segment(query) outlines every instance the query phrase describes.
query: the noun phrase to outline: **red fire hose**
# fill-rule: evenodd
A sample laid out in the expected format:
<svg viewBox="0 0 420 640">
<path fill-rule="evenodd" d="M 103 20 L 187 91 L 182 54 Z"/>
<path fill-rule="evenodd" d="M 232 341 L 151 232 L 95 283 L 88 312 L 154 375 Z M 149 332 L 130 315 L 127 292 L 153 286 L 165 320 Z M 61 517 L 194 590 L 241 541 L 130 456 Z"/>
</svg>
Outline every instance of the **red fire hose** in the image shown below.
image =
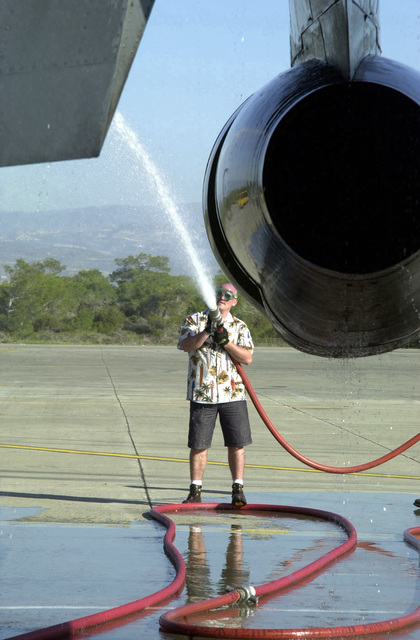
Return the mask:
<svg viewBox="0 0 420 640">
<path fill-rule="evenodd" d="M 186 620 L 188 616 L 192 616 L 237 603 L 246 602 L 254 597 L 271 596 L 317 574 L 324 568 L 354 550 L 357 540 L 357 534 L 352 524 L 342 516 L 331 512 L 303 507 L 256 504 L 243 506 L 240 512 L 268 512 L 294 514 L 323 519 L 335 523 L 345 531 L 348 537 L 346 541 L 308 565 L 276 581 L 255 587 L 238 588 L 221 596 L 208 600 L 184 606 L 162 615 L 159 621 L 161 629 L 169 632 L 193 636 L 224 638 L 264 639 L 285 638 L 322 638 L 360 636 L 399 630 L 420 622 L 420 606 L 410 613 L 403 616 L 375 623 L 337 627 L 323 627 L 307 629 L 244 629 L 196 625 Z M 202 510 L 219 512 L 236 509 L 228 504 L 209 503 L 191 504 L 158 505 L 149 512 L 151 516 L 163 524 L 167 529 L 164 539 L 164 549 L 176 570 L 176 576 L 170 585 L 151 595 L 133 602 L 95 614 L 35 631 L 15 636 L 13 640 L 49 640 L 55 638 L 68 638 L 83 631 L 101 633 L 99 626 L 125 617 L 134 613 L 146 612 L 150 608 L 168 601 L 179 593 L 185 581 L 186 571 L 184 560 L 173 543 L 175 536 L 175 523 L 165 514 Z M 404 535 L 406 541 L 413 545 L 420 551 L 420 543 L 416 536 L 420 534 L 420 527 L 407 529 Z"/>
<path fill-rule="evenodd" d="M 420 433 L 390 452 L 381 457 L 369 462 L 355 466 L 341 467 L 328 466 L 314 461 L 301 454 L 288 443 L 281 435 L 273 425 L 257 397 L 242 366 L 235 361 L 236 366 L 244 383 L 246 389 L 256 409 L 264 423 L 280 445 L 294 457 L 308 466 L 328 473 L 345 474 L 361 472 L 378 466 L 392 459 L 402 453 L 415 444 L 420 441 Z"/>
<path fill-rule="evenodd" d="M 400 617 L 375 623 L 337 627 L 325 627 L 306 629 L 244 629 L 195 625 L 186 621 L 187 617 L 236 603 L 247 602 L 250 598 L 267 597 L 309 578 L 354 549 L 357 541 L 356 531 L 351 523 L 341 516 L 327 511 L 300 507 L 255 504 L 242 507 L 240 511 L 270 511 L 304 515 L 332 521 L 346 531 L 348 539 L 336 548 L 305 567 L 276 581 L 255 587 L 239 588 L 216 598 L 184 606 L 161 616 L 159 623 L 164 631 L 192 636 L 227 638 L 278 638 L 321 638 L 361 636 L 398 630 L 420 622 L 420 606 L 410 613 Z M 175 536 L 175 524 L 165 513 L 195 510 L 225 511 L 234 509 L 231 505 L 213 503 L 193 504 L 161 505 L 151 509 L 150 515 L 168 528 L 164 538 L 164 549 L 176 569 L 176 576 L 170 585 L 147 597 L 95 614 L 17 636 L 13 640 L 50 640 L 54 638 L 67 638 L 84 631 L 97 632 L 99 626 L 115 621 L 135 613 L 146 612 L 151 607 L 162 604 L 178 595 L 184 586 L 186 572 L 184 560 L 173 544 Z M 310 467 L 326 472 L 339 474 L 360 472 L 377 466 L 397 456 L 420 440 L 420 433 L 389 453 L 371 462 L 351 467 L 332 467 L 312 461 L 295 450 L 276 430 L 261 405 L 241 365 L 235 363 L 251 398 L 260 416 L 277 441 L 294 457 Z M 416 536 L 420 534 L 420 526 L 404 531 L 404 539 L 420 551 L 420 542 Z"/>
<path fill-rule="evenodd" d="M 162 630 L 169 632 L 191 636 L 219 638 L 263 639 L 297 639 L 338 638 L 362 636 L 399 630 L 420 622 L 420 605 L 412 612 L 403 616 L 374 623 L 335 627 L 301 628 L 296 629 L 234 628 L 196 625 L 188 621 L 187 617 L 214 610 L 221 607 L 247 601 L 250 593 L 256 597 L 271 596 L 317 574 L 328 565 L 355 549 L 357 538 L 356 532 L 351 523 L 341 516 L 327 511 L 287 506 L 265 505 L 245 505 L 240 511 L 270 511 L 311 516 L 334 522 L 343 528 L 348 535 L 348 539 L 335 549 L 303 568 L 278 580 L 252 588 L 239 588 L 224 595 L 201 602 L 189 604 L 162 615 L 159 621 Z M 186 507 L 192 509 L 228 509 L 229 505 L 204 504 L 198 505 L 191 504 L 187 505 L 169 505 L 152 510 L 153 518 L 158 516 L 153 511 L 163 512 L 178 511 Z M 420 542 L 416 536 L 420 534 L 420 526 L 405 531 L 404 536 L 406 540 L 420 551 Z"/>
</svg>

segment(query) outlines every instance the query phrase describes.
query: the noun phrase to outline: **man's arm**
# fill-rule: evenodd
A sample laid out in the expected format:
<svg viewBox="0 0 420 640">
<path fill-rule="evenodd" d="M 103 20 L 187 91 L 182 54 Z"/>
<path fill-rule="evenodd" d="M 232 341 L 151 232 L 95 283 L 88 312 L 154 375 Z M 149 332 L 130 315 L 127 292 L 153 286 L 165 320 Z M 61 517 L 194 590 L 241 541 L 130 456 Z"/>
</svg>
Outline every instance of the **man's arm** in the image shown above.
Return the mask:
<svg viewBox="0 0 420 640">
<path fill-rule="evenodd" d="M 198 349 L 204 344 L 205 340 L 209 337 L 210 333 L 204 330 L 196 334 L 189 336 L 183 339 L 179 344 L 180 348 L 185 352 L 193 351 Z"/>
<path fill-rule="evenodd" d="M 224 345 L 225 349 L 232 358 L 241 364 L 246 365 L 251 365 L 253 358 L 253 354 L 247 349 L 243 347 L 237 345 L 232 342 L 229 342 Z"/>
</svg>

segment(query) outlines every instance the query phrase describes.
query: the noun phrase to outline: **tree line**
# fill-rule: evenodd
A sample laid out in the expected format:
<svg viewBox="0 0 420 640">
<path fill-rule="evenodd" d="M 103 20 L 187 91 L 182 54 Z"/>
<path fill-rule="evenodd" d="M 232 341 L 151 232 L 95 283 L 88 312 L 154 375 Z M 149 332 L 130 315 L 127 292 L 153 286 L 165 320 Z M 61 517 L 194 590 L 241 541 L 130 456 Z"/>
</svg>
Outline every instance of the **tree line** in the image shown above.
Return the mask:
<svg viewBox="0 0 420 640">
<path fill-rule="evenodd" d="M 30 341 L 55 342 L 107 343 L 172 344 L 176 343 L 181 322 L 190 313 L 206 307 L 195 280 L 187 275 L 170 275 L 169 258 L 141 253 L 136 256 L 115 259 L 116 268 L 111 274 L 105 275 L 97 269 L 80 270 L 75 275 L 64 275 L 66 267 L 53 257 L 31 263 L 18 258 L 13 266 L 4 265 L 6 277 L 0 285 L 0 342 Z M 282 341 L 266 318 L 241 296 L 234 312 L 247 323 L 257 344 L 284 345 Z M 221 273 L 213 278 L 214 287 L 226 281 L 226 277 Z"/>
</svg>

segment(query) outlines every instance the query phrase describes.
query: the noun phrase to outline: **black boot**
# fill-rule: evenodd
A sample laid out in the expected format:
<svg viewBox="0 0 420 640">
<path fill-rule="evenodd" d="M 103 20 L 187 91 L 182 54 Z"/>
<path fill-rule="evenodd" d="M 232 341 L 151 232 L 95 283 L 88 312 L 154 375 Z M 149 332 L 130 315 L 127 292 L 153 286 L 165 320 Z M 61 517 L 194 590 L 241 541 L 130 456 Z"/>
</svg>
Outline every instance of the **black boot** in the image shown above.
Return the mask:
<svg viewBox="0 0 420 640">
<path fill-rule="evenodd" d="M 232 505 L 239 507 L 246 505 L 247 503 L 243 490 L 243 485 L 236 483 L 235 482 L 232 486 Z"/>
<path fill-rule="evenodd" d="M 201 503 L 201 486 L 195 485 L 196 484 L 191 484 L 190 486 L 189 493 L 187 497 L 183 502 L 184 503 Z"/>
</svg>

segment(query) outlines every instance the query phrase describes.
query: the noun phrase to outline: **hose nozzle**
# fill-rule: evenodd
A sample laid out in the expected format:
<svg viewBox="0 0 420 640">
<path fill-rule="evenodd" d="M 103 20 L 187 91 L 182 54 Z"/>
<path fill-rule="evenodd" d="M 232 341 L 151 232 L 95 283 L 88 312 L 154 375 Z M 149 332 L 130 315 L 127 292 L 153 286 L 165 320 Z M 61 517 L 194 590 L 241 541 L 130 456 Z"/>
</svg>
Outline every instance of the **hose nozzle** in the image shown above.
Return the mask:
<svg viewBox="0 0 420 640">
<path fill-rule="evenodd" d="M 215 309 L 211 309 L 209 310 L 209 314 L 212 324 L 213 327 L 216 328 L 223 324 L 223 321 L 220 310 L 217 306 Z"/>
</svg>

